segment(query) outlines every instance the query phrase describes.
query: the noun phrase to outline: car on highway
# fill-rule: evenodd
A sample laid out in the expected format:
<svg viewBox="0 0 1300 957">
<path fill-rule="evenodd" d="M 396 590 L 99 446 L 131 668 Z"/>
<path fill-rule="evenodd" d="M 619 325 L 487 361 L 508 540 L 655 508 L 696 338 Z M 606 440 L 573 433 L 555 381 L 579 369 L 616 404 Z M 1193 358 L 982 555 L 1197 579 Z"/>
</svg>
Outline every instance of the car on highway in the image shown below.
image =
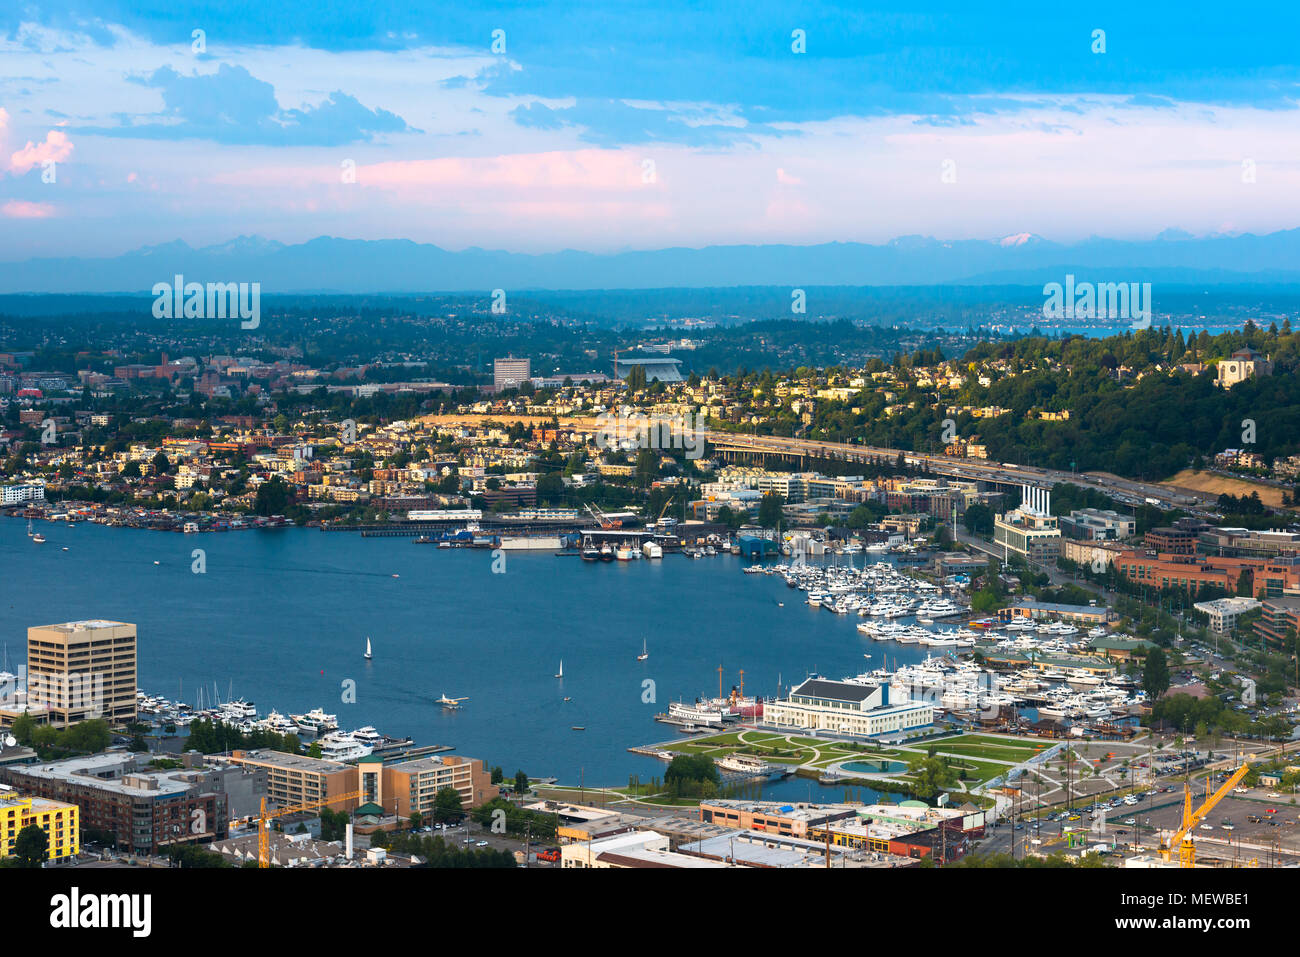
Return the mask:
<svg viewBox="0 0 1300 957">
<path fill-rule="evenodd" d="M 1207 823 L 1205 823 L 1200 825 L 1200 829 L 1203 830 L 1210 831 L 1214 830 L 1214 826 Z"/>
<path fill-rule="evenodd" d="M 488 847 L 488 842 L 484 840 L 480 840 L 475 843 L 475 847 Z"/>
<path fill-rule="evenodd" d="M 1123 821 L 1124 825 L 1133 826 L 1136 824 L 1136 820 L 1133 818 L 1128 818 Z"/>
</svg>

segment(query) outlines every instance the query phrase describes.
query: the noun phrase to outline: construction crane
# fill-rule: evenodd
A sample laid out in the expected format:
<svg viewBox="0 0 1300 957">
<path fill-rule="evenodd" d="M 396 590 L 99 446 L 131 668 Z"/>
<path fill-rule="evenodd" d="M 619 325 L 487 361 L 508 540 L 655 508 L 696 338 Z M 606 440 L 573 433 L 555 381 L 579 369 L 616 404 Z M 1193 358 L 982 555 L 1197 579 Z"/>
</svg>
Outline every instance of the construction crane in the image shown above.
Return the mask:
<svg viewBox="0 0 1300 957">
<path fill-rule="evenodd" d="M 299 812 L 321 808 L 327 805 L 360 798 L 364 795 L 359 791 L 353 791 L 316 801 L 283 807 L 272 811 L 268 811 L 266 798 L 262 797 L 259 819 L 258 852 L 258 868 L 269 868 L 269 823 L 271 819 Z"/>
<path fill-rule="evenodd" d="M 1200 807 L 1193 811 L 1190 784 L 1185 784 L 1183 821 L 1180 829 L 1172 835 L 1167 845 L 1161 846 L 1160 853 L 1164 861 L 1170 861 L 1176 847 L 1180 867 L 1195 867 L 1195 846 L 1190 833 L 1244 777 L 1250 768 L 1250 757 L 1211 795 L 1208 795 Z M 1207 778 L 1207 793 L 1210 783 Z"/>
<path fill-rule="evenodd" d="M 668 501 L 664 505 L 656 520 L 656 524 L 662 523 L 664 517 L 669 507 L 673 504 L 674 498 L 670 497 Z"/>
<path fill-rule="evenodd" d="M 618 519 L 612 519 L 605 515 L 598 507 L 594 507 L 590 504 L 585 504 L 586 509 L 596 520 L 602 529 L 609 529 L 620 528 L 622 525 L 622 521 Z"/>
</svg>

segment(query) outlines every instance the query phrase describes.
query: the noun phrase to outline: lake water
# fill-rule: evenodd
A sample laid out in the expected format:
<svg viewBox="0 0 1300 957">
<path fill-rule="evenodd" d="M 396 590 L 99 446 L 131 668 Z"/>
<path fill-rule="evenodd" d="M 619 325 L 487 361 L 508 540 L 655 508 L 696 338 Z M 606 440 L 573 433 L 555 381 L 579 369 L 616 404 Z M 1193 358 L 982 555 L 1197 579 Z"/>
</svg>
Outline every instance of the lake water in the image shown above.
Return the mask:
<svg viewBox="0 0 1300 957">
<path fill-rule="evenodd" d="M 354 533 L 293 529 L 186 535 L 82 524 L 36 523 L 49 542 L 32 544 L 22 519 L 0 519 L 0 619 L 11 670 L 24 659 L 27 627 L 95 617 L 138 625 L 139 684 L 144 690 L 198 706 L 198 689 L 254 700 L 260 712 L 299 713 L 318 706 L 337 715 L 344 730 L 370 725 L 421 744 L 442 744 L 505 769 L 595 785 L 624 785 L 631 774 L 662 775 L 665 763 L 626 752 L 627 747 L 678 738 L 674 728 L 652 720 L 674 700 L 717 695 L 719 664 L 725 691 L 744 677 L 745 693 L 771 696 L 815 670 L 835 679 L 879 666 L 883 653 L 906 664 L 924 658 L 924 648 L 871 641 L 855 632 L 860 619 L 811 608 L 777 576 L 742 575 L 743 559 L 727 555 L 694 561 L 675 554 L 658 561 L 592 564 L 548 553 L 507 553 L 504 574 L 493 574 L 491 552 L 416 545 L 409 538 L 363 538 Z M 769 787 L 768 795 L 793 799 L 842 796 L 844 790 L 792 778 Z M 460 711 L 445 711 L 434 702 L 442 694 L 468 697 Z M 193 549 L 205 551 L 206 573 L 192 572 Z M 343 681 L 356 681 L 356 703 L 342 702 Z M 367 636 L 373 643 L 374 661 L 362 660 Z M 646 640 L 650 659 L 635 660 Z M 563 658 L 564 679 L 553 678 Z"/>
</svg>

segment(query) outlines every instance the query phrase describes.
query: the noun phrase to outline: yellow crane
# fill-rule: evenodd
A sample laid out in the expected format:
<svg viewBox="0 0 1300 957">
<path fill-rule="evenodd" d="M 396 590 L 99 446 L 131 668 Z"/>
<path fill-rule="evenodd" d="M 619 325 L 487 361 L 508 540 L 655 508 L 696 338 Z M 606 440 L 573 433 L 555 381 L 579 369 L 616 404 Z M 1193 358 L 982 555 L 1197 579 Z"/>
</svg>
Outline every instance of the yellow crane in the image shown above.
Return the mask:
<svg viewBox="0 0 1300 957">
<path fill-rule="evenodd" d="M 1191 837 L 1191 832 L 1244 777 L 1249 770 L 1251 758 L 1247 759 L 1213 794 L 1208 795 L 1200 807 L 1193 811 L 1192 806 L 1192 795 L 1190 785 L 1185 785 L 1184 808 L 1182 826 L 1170 839 L 1167 845 L 1161 847 L 1160 853 L 1164 860 L 1170 861 L 1176 847 L 1180 867 L 1195 867 L 1195 847 Z M 1207 793 L 1209 788 L 1209 782 L 1207 778 Z"/>
<path fill-rule="evenodd" d="M 673 503 L 675 497 L 670 497 L 661 510 L 657 518 L 656 523 L 657 524 L 663 520 L 664 516 L 668 509 Z"/>
<path fill-rule="evenodd" d="M 271 819 L 299 812 L 321 808 L 329 805 L 362 797 L 362 792 L 354 791 L 311 802 L 288 806 L 268 811 L 266 798 L 262 797 L 259 819 L 258 862 L 259 868 L 269 868 L 269 823 Z"/>
</svg>

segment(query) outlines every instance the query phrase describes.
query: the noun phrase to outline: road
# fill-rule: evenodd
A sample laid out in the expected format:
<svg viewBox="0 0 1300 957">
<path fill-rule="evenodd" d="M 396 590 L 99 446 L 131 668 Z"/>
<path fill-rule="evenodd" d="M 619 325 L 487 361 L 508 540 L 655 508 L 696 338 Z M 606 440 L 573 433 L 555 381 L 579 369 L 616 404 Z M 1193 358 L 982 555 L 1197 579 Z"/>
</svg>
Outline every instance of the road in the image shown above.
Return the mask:
<svg viewBox="0 0 1300 957">
<path fill-rule="evenodd" d="M 1167 508 L 1214 504 L 1215 498 L 1189 489 L 1173 490 L 1166 486 L 1113 477 L 931 454 L 850 443 L 840 443 L 775 436 L 750 435 L 708 430 L 706 440 L 720 451 L 754 452 L 826 458 L 851 462 L 866 462 L 883 458 L 893 460 L 901 453 L 908 465 L 951 477 L 1049 488 L 1058 483 L 1069 483 L 1097 490 L 1126 504 L 1139 505 L 1147 498 L 1155 499 Z"/>
</svg>

